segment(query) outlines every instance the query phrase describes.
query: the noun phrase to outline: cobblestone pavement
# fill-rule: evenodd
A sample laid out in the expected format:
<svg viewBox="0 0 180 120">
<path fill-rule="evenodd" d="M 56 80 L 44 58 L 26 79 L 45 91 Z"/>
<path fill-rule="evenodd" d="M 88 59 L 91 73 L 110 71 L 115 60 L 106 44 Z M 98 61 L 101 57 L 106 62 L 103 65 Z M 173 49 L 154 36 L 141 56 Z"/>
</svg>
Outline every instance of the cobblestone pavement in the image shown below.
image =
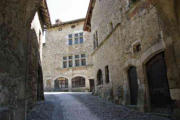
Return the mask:
<svg viewBox="0 0 180 120">
<path fill-rule="evenodd" d="M 149 114 L 142 113 L 135 111 L 129 109 L 125 107 L 120 105 L 116 105 L 110 102 L 104 100 L 96 96 L 93 96 L 89 93 L 46 93 L 45 96 L 46 100 L 47 101 L 38 103 L 36 106 L 28 116 L 28 120 L 171 120 L 168 118 L 162 117 Z"/>
</svg>

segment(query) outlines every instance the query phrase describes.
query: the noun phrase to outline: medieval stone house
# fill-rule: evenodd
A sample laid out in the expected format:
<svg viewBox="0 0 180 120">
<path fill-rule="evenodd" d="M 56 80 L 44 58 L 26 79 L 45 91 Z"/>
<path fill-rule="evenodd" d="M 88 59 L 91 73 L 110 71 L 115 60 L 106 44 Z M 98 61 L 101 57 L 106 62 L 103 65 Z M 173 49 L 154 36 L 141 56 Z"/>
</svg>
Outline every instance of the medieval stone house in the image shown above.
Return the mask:
<svg viewBox="0 0 180 120">
<path fill-rule="evenodd" d="M 44 99 L 43 83 L 41 63 L 42 39 L 43 41 L 45 25 L 47 27 L 51 25 L 48 10 L 47 5 L 45 0 L 38 1 L 34 0 L 30 0 L 23 1 L 0 1 L 0 45 L 1 43 L 0 50 L 0 89 L 0 120 L 25 120 L 27 116 L 28 111 L 30 111 L 32 107 L 36 102 Z"/>
<path fill-rule="evenodd" d="M 91 54 L 92 50 L 92 42 L 89 38 L 89 33 L 84 31 L 83 30 L 84 20 L 86 19 L 80 19 L 71 21 L 65 22 L 56 21 L 58 22 L 46 31 L 46 42 L 44 43 L 43 50 L 43 63 L 44 83 L 44 87 L 46 91 L 89 91 L 90 87 L 90 82 L 92 78 L 91 69 L 92 71 L 92 62 L 90 54 Z"/>
<path fill-rule="evenodd" d="M 108 0 L 91 0 L 88 11 L 85 23 L 84 30 L 91 32 L 91 41 L 93 41 L 94 49 L 92 54 L 93 64 L 93 76 L 95 79 L 95 94 L 114 101 L 117 103 L 131 106 L 142 111 L 151 110 L 156 110 L 160 108 L 167 109 L 174 105 L 175 105 L 177 109 L 180 98 L 179 63 L 175 60 L 179 60 L 178 54 L 174 54 L 174 52 L 170 46 L 175 46 L 172 42 L 173 37 L 167 33 L 164 22 L 162 20 L 157 10 L 150 0 L 113 0 L 113 2 Z"/>
</svg>

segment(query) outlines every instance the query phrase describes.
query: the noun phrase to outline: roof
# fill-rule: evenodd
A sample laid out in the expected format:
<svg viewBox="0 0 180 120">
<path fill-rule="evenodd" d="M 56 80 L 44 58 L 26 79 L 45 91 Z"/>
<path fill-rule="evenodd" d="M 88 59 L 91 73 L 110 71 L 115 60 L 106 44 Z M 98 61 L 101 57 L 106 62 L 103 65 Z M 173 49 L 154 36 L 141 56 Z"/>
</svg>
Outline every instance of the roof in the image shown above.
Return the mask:
<svg viewBox="0 0 180 120">
<path fill-rule="evenodd" d="M 90 0 L 90 1 L 87 13 L 86 18 L 84 25 L 84 28 L 82 28 L 86 31 L 89 31 L 90 33 L 91 29 L 91 22 L 92 14 L 95 4 L 96 0 Z"/>
<path fill-rule="evenodd" d="M 42 19 L 43 24 L 47 27 L 50 27 L 51 25 L 50 16 L 47 4 L 46 0 L 42 0 L 42 2 L 40 4 L 40 8 L 39 12 Z"/>
<path fill-rule="evenodd" d="M 52 28 L 57 27 L 69 24 L 77 23 L 78 22 L 85 21 L 85 18 L 79 18 L 81 19 L 70 20 L 72 21 L 63 22 L 60 24 L 55 24 L 50 27 Z"/>
</svg>

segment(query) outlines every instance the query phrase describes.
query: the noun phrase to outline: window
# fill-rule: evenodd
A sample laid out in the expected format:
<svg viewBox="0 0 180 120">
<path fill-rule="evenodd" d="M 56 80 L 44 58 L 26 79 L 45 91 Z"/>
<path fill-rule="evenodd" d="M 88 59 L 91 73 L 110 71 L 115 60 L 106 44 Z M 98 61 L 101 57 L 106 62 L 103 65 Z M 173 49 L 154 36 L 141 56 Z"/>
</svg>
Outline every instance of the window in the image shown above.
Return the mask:
<svg viewBox="0 0 180 120">
<path fill-rule="evenodd" d="M 109 67 L 107 66 L 105 66 L 105 71 L 106 83 L 109 83 Z"/>
<path fill-rule="evenodd" d="M 79 33 L 80 39 L 79 37 L 80 41 L 80 43 L 81 45 L 84 41 L 83 37 L 83 33 Z"/>
<path fill-rule="evenodd" d="M 80 66 L 80 64 L 79 55 L 75 55 L 75 65 L 76 67 Z"/>
<path fill-rule="evenodd" d="M 94 46 L 94 50 L 95 49 L 97 48 L 99 43 L 98 42 L 98 33 L 97 30 L 93 36 L 94 44 L 93 42 Z"/>
<path fill-rule="evenodd" d="M 69 58 L 69 67 L 73 67 L 73 57 L 71 56 L 67 57 Z"/>
<path fill-rule="evenodd" d="M 98 40 L 98 32 L 96 30 L 96 47 L 100 46 L 99 45 Z"/>
<path fill-rule="evenodd" d="M 86 66 L 86 55 L 85 54 L 81 54 L 81 64 L 82 66 Z"/>
<path fill-rule="evenodd" d="M 72 87 L 75 88 L 81 87 L 85 87 L 85 78 L 83 77 L 76 77 L 72 79 Z"/>
<path fill-rule="evenodd" d="M 56 79 L 54 83 L 55 90 L 56 88 L 57 90 L 61 88 L 68 88 L 68 79 L 63 77 L 59 77 L 61 78 Z"/>
<path fill-rule="evenodd" d="M 74 35 L 75 37 L 75 44 L 78 44 L 79 43 L 79 39 L 78 36 L 80 35 L 76 34 Z"/>
<path fill-rule="evenodd" d="M 63 57 L 63 68 L 67 68 L 67 57 Z"/>
<path fill-rule="evenodd" d="M 84 42 L 84 38 L 83 38 L 83 32 L 77 33 L 73 35 L 73 34 L 70 34 L 68 35 L 68 43 L 69 45 L 72 45 L 73 43 L 74 42 L 74 44 L 82 44 Z M 73 40 L 74 40 L 74 41 Z"/>
<path fill-rule="evenodd" d="M 72 45 L 73 41 L 72 34 L 69 34 L 68 37 L 69 45 Z"/>
<path fill-rule="evenodd" d="M 97 85 L 99 85 L 103 84 L 103 83 L 102 70 L 98 70 L 97 75 Z"/>
<path fill-rule="evenodd" d="M 95 33 L 93 36 L 93 40 L 94 50 L 96 48 L 96 44 Z"/>
</svg>

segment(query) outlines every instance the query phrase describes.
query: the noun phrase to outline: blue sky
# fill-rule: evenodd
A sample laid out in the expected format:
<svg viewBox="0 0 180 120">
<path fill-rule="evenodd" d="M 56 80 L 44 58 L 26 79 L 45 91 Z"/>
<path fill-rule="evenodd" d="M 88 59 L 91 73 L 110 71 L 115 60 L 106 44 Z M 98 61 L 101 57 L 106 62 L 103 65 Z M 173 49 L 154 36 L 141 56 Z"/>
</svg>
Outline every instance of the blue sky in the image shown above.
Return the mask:
<svg viewBox="0 0 180 120">
<path fill-rule="evenodd" d="M 50 14 L 52 24 L 54 24 L 56 19 L 59 19 L 63 22 L 72 20 L 80 18 L 85 18 L 87 11 L 89 3 L 90 0 L 47 0 L 47 2 Z"/>
</svg>

